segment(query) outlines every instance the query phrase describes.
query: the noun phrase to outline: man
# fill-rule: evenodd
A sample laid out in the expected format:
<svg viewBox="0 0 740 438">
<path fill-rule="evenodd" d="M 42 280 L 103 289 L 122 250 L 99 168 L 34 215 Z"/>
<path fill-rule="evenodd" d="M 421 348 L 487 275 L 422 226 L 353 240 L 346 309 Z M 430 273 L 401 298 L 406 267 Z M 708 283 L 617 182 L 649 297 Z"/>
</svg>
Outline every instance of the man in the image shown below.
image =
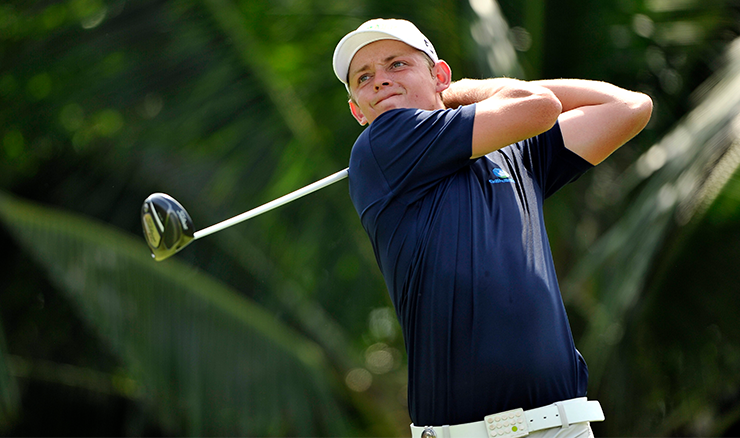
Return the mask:
<svg viewBox="0 0 740 438">
<path fill-rule="evenodd" d="M 542 200 L 607 157 L 644 128 L 653 109 L 650 97 L 598 81 L 560 80 L 527 82 L 505 78 L 451 82 L 451 68 L 438 57 L 432 45 L 413 24 L 403 20 L 371 20 L 343 38 L 334 50 L 334 71 L 350 93 L 350 111 L 360 124 L 370 126 L 359 136 L 352 150 L 349 169 L 349 193 L 372 244 L 403 330 L 409 364 L 409 405 L 413 437 L 475 437 L 536 435 L 541 436 L 592 436 L 589 422 L 604 420 L 598 402 L 585 400 L 588 370 L 573 341 L 559 289 L 542 216 Z"/>
</svg>

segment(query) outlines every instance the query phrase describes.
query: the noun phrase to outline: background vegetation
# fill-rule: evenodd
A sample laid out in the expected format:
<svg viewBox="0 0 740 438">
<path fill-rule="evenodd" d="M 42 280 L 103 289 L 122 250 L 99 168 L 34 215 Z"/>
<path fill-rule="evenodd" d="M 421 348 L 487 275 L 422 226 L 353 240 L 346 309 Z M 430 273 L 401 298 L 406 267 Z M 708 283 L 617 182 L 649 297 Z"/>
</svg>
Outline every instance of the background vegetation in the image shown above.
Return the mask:
<svg viewBox="0 0 740 438">
<path fill-rule="evenodd" d="M 167 192 L 185 205 L 199 229 L 254 207 L 345 167 L 353 141 L 361 130 L 347 112 L 345 91 L 333 75 L 330 60 L 336 41 L 369 17 L 402 17 L 416 22 L 452 67 L 455 78 L 504 75 L 527 79 L 574 77 L 602 80 L 649 93 L 656 105 L 652 122 L 642 134 L 581 180 L 556 195 L 547 206 L 548 229 L 576 342 L 591 367 L 590 396 L 601 401 L 609 421 L 593 425 L 598 436 L 736 436 L 740 434 L 740 329 L 737 323 L 740 249 L 740 39 L 740 4 L 733 0 L 501 0 L 426 0 L 79 0 L 27 2 L 10 0 L 0 4 L 0 412 L 0 433 L 7 435 L 407 436 L 404 347 L 382 279 L 342 182 L 241 225 L 196 242 L 165 263 L 153 263 L 141 235 L 139 212 L 143 200 L 152 192 Z"/>
</svg>

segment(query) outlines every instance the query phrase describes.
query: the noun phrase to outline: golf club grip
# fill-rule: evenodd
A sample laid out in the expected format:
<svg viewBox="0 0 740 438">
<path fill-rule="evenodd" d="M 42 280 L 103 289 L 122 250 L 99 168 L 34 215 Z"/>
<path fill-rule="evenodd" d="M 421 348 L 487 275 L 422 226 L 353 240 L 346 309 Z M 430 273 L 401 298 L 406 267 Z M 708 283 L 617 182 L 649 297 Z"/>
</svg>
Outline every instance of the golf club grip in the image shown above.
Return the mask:
<svg viewBox="0 0 740 438">
<path fill-rule="evenodd" d="M 206 236 L 231 226 L 247 220 L 288 203 L 334 183 L 344 179 L 348 176 L 348 167 L 336 173 L 335 173 L 311 184 L 246 212 L 203 229 L 195 232 L 193 239 L 195 240 Z"/>
</svg>

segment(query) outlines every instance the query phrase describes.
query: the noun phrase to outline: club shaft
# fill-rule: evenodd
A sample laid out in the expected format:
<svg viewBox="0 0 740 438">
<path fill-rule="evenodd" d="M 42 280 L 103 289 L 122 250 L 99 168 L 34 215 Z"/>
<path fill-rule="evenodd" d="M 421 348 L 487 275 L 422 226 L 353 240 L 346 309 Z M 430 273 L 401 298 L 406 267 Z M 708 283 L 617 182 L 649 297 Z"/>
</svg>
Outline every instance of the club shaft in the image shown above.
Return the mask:
<svg viewBox="0 0 740 438">
<path fill-rule="evenodd" d="M 345 169 L 288 194 L 246 212 L 203 229 L 195 232 L 193 240 L 201 238 L 247 220 L 288 203 L 341 180 L 345 179 L 348 175 L 348 169 Z"/>
</svg>

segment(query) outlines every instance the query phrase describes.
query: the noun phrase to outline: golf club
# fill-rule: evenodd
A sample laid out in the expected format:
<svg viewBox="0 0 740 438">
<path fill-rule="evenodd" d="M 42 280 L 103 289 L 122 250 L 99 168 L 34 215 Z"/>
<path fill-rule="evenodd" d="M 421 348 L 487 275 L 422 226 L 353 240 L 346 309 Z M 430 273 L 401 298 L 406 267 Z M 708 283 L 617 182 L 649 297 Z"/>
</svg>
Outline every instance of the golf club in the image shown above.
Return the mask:
<svg viewBox="0 0 740 438">
<path fill-rule="evenodd" d="M 180 203 L 165 193 L 155 193 L 151 195 L 144 201 L 141 212 L 141 217 L 144 236 L 155 260 L 161 261 L 176 253 L 193 241 L 247 220 L 295 200 L 348 177 L 348 168 L 338 172 L 304 187 L 251 210 L 218 223 L 199 231 L 195 231 L 191 217 Z"/>
</svg>

